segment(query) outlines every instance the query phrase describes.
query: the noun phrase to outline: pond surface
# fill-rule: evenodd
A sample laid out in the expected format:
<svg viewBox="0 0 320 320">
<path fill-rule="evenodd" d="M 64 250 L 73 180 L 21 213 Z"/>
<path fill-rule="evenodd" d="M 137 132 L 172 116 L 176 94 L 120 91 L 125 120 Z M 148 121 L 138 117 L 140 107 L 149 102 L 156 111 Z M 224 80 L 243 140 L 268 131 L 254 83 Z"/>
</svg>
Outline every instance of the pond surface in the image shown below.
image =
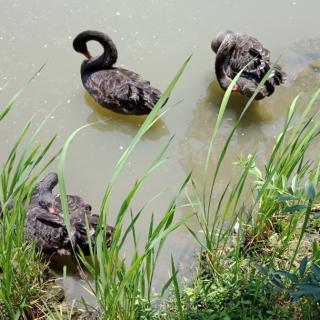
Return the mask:
<svg viewBox="0 0 320 320">
<path fill-rule="evenodd" d="M 15 1 L 1 1 L 0 14 L 0 96 L 2 105 L 46 62 L 45 68 L 36 79 L 29 85 L 0 129 L 1 141 L 1 154 L 6 155 L 24 124 L 34 116 L 33 122 L 36 127 L 49 112 L 53 112 L 41 133 L 39 140 L 43 142 L 58 133 L 57 149 L 75 129 L 85 124 L 100 121 L 82 131 L 76 138 L 69 152 L 65 168 L 68 193 L 81 195 L 98 211 L 103 194 L 116 162 L 139 128 L 143 118 L 121 116 L 100 108 L 86 95 L 81 83 L 79 70 L 83 58 L 72 49 L 72 39 L 81 31 L 88 29 L 104 31 L 114 40 L 119 52 L 118 65 L 138 72 L 155 86 L 163 90 L 187 56 L 193 54 L 192 60 L 166 106 L 171 106 L 183 98 L 181 103 L 169 111 L 144 137 L 131 158 L 119 180 L 112 199 L 111 218 L 113 222 L 123 198 L 171 136 L 176 135 L 168 153 L 169 161 L 155 172 L 139 193 L 133 204 L 133 210 L 138 210 L 147 201 L 161 192 L 160 196 L 148 206 L 137 229 L 140 242 L 145 239 L 151 212 L 158 219 L 162 216 L 174 194 L 188 172 L 193 169 L 195 179 L 201 180 L 203 167 L 212 131 L 223 95 L 214 75 L 214 55 L 210 48 L 210 42 L 219 30 L 228 29 L 256 36 L 272 53 L 273 60 L 280 57 L 280 62 L 288 75 L 288 83 L 275 91 L 271 97 L 253 105 L 233 139 L 226 161 L 225 169 L 220 176 L 219 186 L 221 190 L 237 173 L 237 168 L 232 164 L 240 154 L 257 153 L 259 163 L 263 163 L 274 143 L 275 136 L 280 132 L 288 104 L 299 92 L 305 100 L 319 87 L 320 73 L 320 58 L 319 21 L 320 2 L 315 0 L 278 1 L 271 0 L 263 4 L 258 1 L 209 0 L 197 1 L 175 0 L 131 1 L 81 1 L 70 0 L 63 3 L 43 0 Z M 173 253 L 180 266 L 181 274 L 187 274 L 195 259 L 196 245 L 185 229 L 181 228 L 172 235 L 164 249 L 156 277 L 156 288 L 166 280 L 170 271 L 170 254 Z M 245 100 L 236 94 L 232 98 L 216 141 L 216 150 L 220 149 L 240 113 Z M 68 281 L 68 299 L 85 294 L 78 279 L 70 277 Z M 93 53 L 99 54 L 100 46 L 89 43 Z M 131 251 L 132 244 L 127 242 L 126 255 Z M 56 170 L 58 164 L 54 164 L 51 169 Z M 178 216 L 185 214 L 179 211 Z"/>
</svg>

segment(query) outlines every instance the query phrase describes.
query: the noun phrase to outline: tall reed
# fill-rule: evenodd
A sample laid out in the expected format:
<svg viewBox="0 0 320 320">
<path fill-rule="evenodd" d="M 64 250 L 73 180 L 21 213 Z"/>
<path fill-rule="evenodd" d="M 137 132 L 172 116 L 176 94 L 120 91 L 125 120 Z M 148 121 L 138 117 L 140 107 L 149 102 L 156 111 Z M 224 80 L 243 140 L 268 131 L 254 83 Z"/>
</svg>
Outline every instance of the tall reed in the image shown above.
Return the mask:
<svg viewBox="0 0 320 320">
<path fill-rule="evenodd" d="M 79 257 L 81 262 L 91 274 L 94 280 L 94 284 L 88 283 L 92 292 L 97 300 L 97 311 L 102 319 L 137 319 L 139 312 L 139 298 L 150 303 L 152 296 L 152 283 L 158 258 L 167 236 L 185 222 L 189 217 L 175 222 L 176 201 L 190 179 L 190 174 L 185 180 L 169 205 L 167 211 L 163 213 L 162 218 L 156 224 L 152 214 L 149 223 L 147 239 L 141 252 L 139 250 L 135 227 L 143 211 L 145 206 L 135 214 L 129 208 L 137 192 L 152 172 L 165 162 L 163 157 L 171 141 L 167 143 L 146 170 L 142 177 L 138 179 L 124 200 L 116 216 L 115 229 L 112 241 L 111 247 L 107 249 L 105 229 L 110 216 L 109 207 L 114 186 L 119 175 L 131 154 L 143 136 L 159 118 L 159 111 L 169 97 L 175 85 L 189 62 L 190 56 L 179 70 L 153 109 L 148 116 L 130 144 L 116 164 L 102 200 L 99 223 L 95 243 L 90 243 L 91 262 L 90 263 L 82 253 Z M 64 213 L 65 222 L 68 220 L 68 213 L 64 178 L 64 164 L 69 146 L 78 131 L 72 134 L 63 147 L 59 165 L 59 184 Z M 123 257 L 122 251 L 130 236 L 134 244 L 131 262 Z M 124 227 L 124 220 L 127 215 L 132 219 L 128 226 Z M 150 200 L 146 199 L 146 204 Z"/>
<path fill-rule="evenodd" d="M 46 265 L 40 262 L 40 258 L 41 254 L 36 252 L 35 247 L 33 243 L 26 244 L 24 241 L 24 227 L 28 204 L 35 182 L 39 175 L 53 162 L 57 155 L 47 159 L 48 153 L 55 140 L 55 136 L 45 145 L 37 144 L 34 146 L 35 139 L 45 122 L 46 118 L 39 126 L 31 136 L 30 133 L 31 124 L 30 120 L 20 133 L 7 158 L 2 158 L 2 168 L 0 174 L 1 185 L 0 190 L 0 277 L 0 318 L 20 319 L 20 317 L 26 317 L 28 310 L 32 309 L 37 302 L 44 295 L 42 291 L 45 285 L 41 274 L 45 272 Z M 6 116 L 12 108 L 16 100 L 23 90 L 20 90 L 3 108 L 0 112 L 0 124 L 6 120 Z"/>
<path fill-rule="evenodd" d="M 192 180 L 193 189 L 188 192 L 189 201 L 192 206 L 204 236 L 200 237 L 196 231 L 188 227 L 189 231 L 200 245 L 202 249 L 209 253 L 210 262 L 212 269 L 217 271 L 225 248 L 230 241 L 234 225 L 239 221 L 245 222 L 247 241 L 252 242 L 261 239 L 267 240 L 269 232 L 279 229 L 281 222 L 285 221 L 284 215 L 293 212 L 300 212 L 300 215 L 289 215 L 290 223 L 282 223 L 281 238 L 285 240 L 283 249 L 288 248 L 288 242 L 297 230 L 298 222 L 302 214 L 307 210 L 309 198 L 302 185 L 309 174 L 316 189 L 319 178 L 319 162 L 312 166 L 306 155 L 318 137 L 320 132 L 319 112 L 312 114 L 312 108 L 319 97 L 320 89 L 316 92 L 304 109 L 301 115 L 298 115 L 297 106 L 298 97 L 294 99 L 288 110 L 283 129 L 276 140 L 273 150 L 266 160 L 264 171 L 257 167 L 254 154 L 258 150 L 253 150 L 246 159 L 240 159 L 242 170 L 240 176 L 235 182 L 227 184 L 220 196 L 215 193 L 216 183 L 231 141 L 244 115 L 248 110 L 255 96 L 274 68 L 271 68 L 262 81 L 252 97 L 247 102 L 238 120 L 227 137 L 225 143 L 216 163 L 212 163 L 212 155 L 216 136 L 220 126 L 230 97 L 231 91 L 242 71 L 233 80 L 223 98 L 209 145 L 206 163 L 204 169 L 204 184 L 203 188 Z M 249 187 L 248 175 L 255 175 L 256 179 L 253 195 L 255 199 L 251 204 L 248 200 L 245 204 L 240 202 L 245 186 Z M 283 219 L 278 219 L 281 214 Z"/>
</svg>

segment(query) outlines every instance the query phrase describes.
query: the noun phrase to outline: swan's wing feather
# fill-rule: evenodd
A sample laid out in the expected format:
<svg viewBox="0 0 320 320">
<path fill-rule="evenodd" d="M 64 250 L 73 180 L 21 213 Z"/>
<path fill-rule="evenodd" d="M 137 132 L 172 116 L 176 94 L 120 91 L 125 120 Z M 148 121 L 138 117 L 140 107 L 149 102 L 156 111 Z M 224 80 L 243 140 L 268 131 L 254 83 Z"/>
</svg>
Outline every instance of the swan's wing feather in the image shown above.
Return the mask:
<svg viewBox="0 0 320 320">
<path fill-rule="evenodd" d="M 67 195 L 67 200 L 69 212 L 70 215 L 72 215 L 77 212 L 78 209 L 83 210 L 85 209 L 89 211 L 91 210 L 91 206 L 88 204 L 86 204 L 83 198 L 79 196 L 73 195 Z M 55 208 L 58 212 L 61 212 L 62 211 L 62 207 L 60 195 L 56 195 L 54 204 Z"/>
<path fill-rule="evenodd" d="M 90 75 L 85 82 L 85 86 L 88 91 L 99 104 L 103 105 L 116 103 L 117 104 L 122 101 L 126 101 L 130 100 L 137 101 L 139 100 L 139 94 L 137 89 L 132 85 L 133 81 L 128 77 L 128 74 L 122 72 L 118 69 L 110 69 L 98 71 Z"/>
<path fill-rule="evenodd" d="M 142 114 L 149 113 L 150 111 L 161 95 L 160 91 L 150 86 L 150 82 L 144 80 L 135 72 L 119 68 L 114 68 L 112 69 L 102 70 L 93 73 L 85 79 L 84 84 L 88 91 L 99 104 L 106 107 L 112 106 L 117 112 L 132 114 Z"/>
<path fill-rule="evenodd" d="M 88 216 L 89 223 L 92 227 L 96 229 L 97 226 L 99 221 L 99 215 L 95 214 L 90 214 L 92 215 Z"/>
<path fill-rule="evenodd" d="M 59 214 L 52 214 L 48 212 L 43 212 L 37 216 L 37 220 L 44 224 L 55 228 L 64 227 L 65 227 L 63 217 Z"/>
<path fill-rule="evenodd" d="M 255 38 L 247 35 L 237 34 L 235 40 L 236 44 L 232 53 L 230 60 L 230 67 L 234 73 L 239 72 L 242 68 L 248 64 L 246 71 L 247 73 L 254 74 L 259 79 L 261 79 L 265 73 L 269 70 L 270 66 L 270 51 L 263 47 L 261 43 Z"/>
<path fill-rule="evenodd" d="M 271 68 L 270 51 L 264 47 L 256 38 L 250 36 L 237 33 L 230 33 L 225 36 L 217 52 L 216 63 L 216 71 L 219 82 L 222 88 L 225 89 L 238 72 L 245 67 L 245 69 L 237 82 L 238 91 L 248 97 L 252 96 L 258 84 Z M 282 70 L 280 66 L 275 65 L 274 69 L 257 95 L 254 99 L 261 99 L 272 94 L 276 86 L 286 81 L 286 74 Z"/>
<path fill-rule="evenodd" d="M 271 55 L 269 50 L 264 47 L 256 38 L 246 35 L 242 35 L 238 34 L 237 39 L 237 44 L 234 50 L 231 60 L 231 67 L 235 73 L 239 72 L 247 63 L 248 65 L 243 73 L 243 77 L 247 78 L 259 83 L 266 74 L 271 68 Z M 274 86 L 280 85 L 286 81 L 286 74 L 279 65 L 276 64 L 266 83 L 266 86 L 264 94 L 271 95 L 274 90 Z"/>
<path fill-rule="evenodd" d="M 57 251 L 58 249 L 63 248 L 69 244 L 69 240 L 66 228 L 63 222 L 63 217 L 55 215 L 50 214 L 40 207 L 34 207 L 28 210 L 26 222 L 25 227 L 25 236 L 26 240 L 36 240 L 37 246 L 47 253 L 52 253 Z"/>
</svg>

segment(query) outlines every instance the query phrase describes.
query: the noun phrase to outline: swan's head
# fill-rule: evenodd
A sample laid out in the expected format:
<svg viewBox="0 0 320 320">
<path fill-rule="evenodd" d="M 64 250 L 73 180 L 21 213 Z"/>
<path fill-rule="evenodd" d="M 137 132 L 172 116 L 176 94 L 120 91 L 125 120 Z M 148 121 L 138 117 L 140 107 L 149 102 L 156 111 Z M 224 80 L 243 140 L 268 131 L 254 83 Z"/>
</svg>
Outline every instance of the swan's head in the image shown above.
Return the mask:
<svg viewBox="0 0 320 320">
<path fill-rule="evenodd" d="M 54 172 L 49 172 L 37 185 L 37 189 L 41 192 L 39 193 L 44 192 L 42 193 L 49 191 L 51 192 L 53 189 L 58 183 L 58 175 Z"/>
<path fill-rule="evenodd" d="M 55 214 L 54 202 L 55 202 L 54 196 L 52 193 L 53 188 L 58 184 L 58 175 L 54 172 L 50 172 L 37 184 L 35 193 L 37 198 L 38 204 L 41 208 L 46 210 L 53 214 Z"/>
<path fill-rule="evenodd" d="M 215 39 L 211 42 L 211 48 L 216 54 L 221 44 L 227 35 L 232 34 L 233 34 L 233 32 L 229 30 L 225 30 L 227 31 L 220 31 L 217 35 Z"/>
<path fill-rule="evenodd" d="M 109 67 L 116 63 L 118 55 L 117 50 L 111 38 L 107 35 L 102 32 L 98 31 L 91 30 L 87 30 L 80 33 L 76 36 L 73 42 L 73 46 L 74 50 L 84 55 L 89 60 L 85 60 L 83 65 L 84 71 L 88 66 L 88 64 L 98 66 L 105 68 Z M 104 51 L 102 55 L 100 56 L 94 61 L 87 47 L 87 42 L 92 40 L 99 42 L 102 46 Z"/>
<path fill-rule="evenodd" d="M 38 202 L 38 203 L 41 208 L 46 210 L 50 213 L 52 214 L 56 214 L 56 210 L 54 206 L 54 196 L 51 194 L 53 193 L 48 193 L 41 195 L 41 196 Z"/>
<path fill-rule="evenodd" d="M 92 57 L 87 47 L 87 43 L 88 41 L 93 39 L 93 36 L 95 36 L 96 31 L 84 31 L 77 35 L 73 41 L 73 46 L 74 50 L 84 55 L 87 59 L 91 59 Z"/>
<path fill-rule="evenodd" d="M 107 246 L 110 247 L 112 243 L 113 237 L 113 236 L 115 229 L 114 227 L 108 225 L 107 227 L 106 238 L 107 242 Z"/>
</svg>

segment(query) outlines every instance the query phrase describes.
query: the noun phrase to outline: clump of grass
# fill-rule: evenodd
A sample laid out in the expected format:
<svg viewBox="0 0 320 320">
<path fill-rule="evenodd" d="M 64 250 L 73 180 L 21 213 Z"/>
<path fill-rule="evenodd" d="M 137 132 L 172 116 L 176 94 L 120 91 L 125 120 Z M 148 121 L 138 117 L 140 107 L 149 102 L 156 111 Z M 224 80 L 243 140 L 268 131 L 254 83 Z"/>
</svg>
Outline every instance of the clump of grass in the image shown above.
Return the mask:
<svg viewBox="0 0 320 320">
<path fill-rule="evenodd" d="M 35 307 L 41 300 L 45 300 L 44 290 L 47 288 L 46 276 L 47 264 L 40 261 L 41 253 L 36 252 L 34 243 L 24 243 L 24 226 L 30 195 L 33 189 L 35 180 L 57 156 L 53 156 L 50 160 L 44 160 L 49 150 L 55 139 L 54 136 L 43 148 L 40 144 L 33 146 L 34 140 L 43 124 L 36 129 L 34 134 L 27 138 L 27 135 L 31 127 L 30 121 L 21 132 L 8 155 L 7 159 L 3 158 L 2 169 L 0 173 L 1 186 L 0 189 L 0 227 L 1 231 L 0 236 L 0 311 L 1 319 L 11 318 L 12 319 L 27 318 Z M 4 121 L 6 116 L 12 107 L 16 99 L 22 91 L 20 91 L 0 112 L 0 122 Z"/>
<path fill-rule="evenodd" d="M 253 158 L 245 164 L 239 179 L 234 184 L 228 183 L 219 198 L 214 202 L 215 190 L 220 171 L 229 147 L 230 142 L 244 115 L 249 108 L 255 97 L 269 76 L 273 69 L 272 67 L 257 87 L 255 92 L 246 104 L 237 122 L 226 139 L 226 141 L 216 163 L 212 164 L 214 143 L 218 131 L 222 123 L 224 114 L 233 88 L 245 68 L 243 68 L 230 84 L 224 95 L 213 131 L 208 150 L 206 162 L 204 168 L 204 182 L 203 186 L 198 186 L 196 181 L 192 180 L 192 189 L 188 196 L 190 204 L 193 206 L 193 210 L 202 231 L 204 237 L 200 238 L 195 231 L 188 227 L 188 229 L 200 246 L 201 250 L 205 251 L 208 257 L 208 262 L 213 271 L 217 271 L 220 267 L 221 255 L 228 244 L 232 233 L 232 228 L 236 221 L 242 218 L 243 210 L 240 200 L 243 191 L 254 160 Z"/>
<path fill-rule="evenodd" d="M 281 238 L 289 240 L 294 233 L 299 219 L 307 209 L 310 198 L 308 192 L 309 188 L 305 189 L 304 185 L 307 178 L 312 182 L 310 186 L 317 189 L 319 177 L 319 162 L 314 164 L 308 159 L 307 154 L 316 141 L 320 134 L 319 113 L 310 115 L 312 108 L 320 93 L 319 89 L 314 95 L 304 110 L 298 121 L 294 124 L 294 119 L 298 117 L 297 112 L 297 104 L 298 98 L 295 99 L 289 108 L 282 132 L 279 135 L 270 156 L 267 161 L 263 171 L 254 165 L 251 172 L 255 175 L 256 179 L 257 194 L 255 202 L 250 209 L 249 213 L 252 220 L 252 227 L 250 231 L 252 237 L 267 237 L 274 230 L 281 233 Z M 286 224 L 280 224 L 285 218 Z"/>
<path fill-rule="evenodd" d="M 282 132 L 279 136 L 263 170 L 256 165 L 254 154 L 238 160 L 242 170 L 237 181 L 227 184 L 220 197 L 214 194 L 221 168 L 233 136 L 255 95 L 248 101 L 238 121 L 227 138 L 217 162 L 212 165 L 212 152 L 217 134 L 233 87 L 241 73 L 233 80 L 224 97 L 213 132 L 204 169 L 205 183 L 203 189 L 188 175 L 158 222 L 151 214 L 146 242 L 143 247 L 139 246 L 135 227 L 150 200 L 137 213 L 129 209 L 136 194 L 150 175 L 165 162 L 163 158 L 171 140 L 166 144 L 128 193 L 117 213 L 112 244 L 108 249 L 105 230 L 110 216 L 110 203 L 115 183 L 129 157 L 142 137 L 158 118 L 158 113 L 187 65 L 189 58 L 181 68 L 116 165 L 102 200 L 96 239 L 91 241 L 88 224 L 87 229 L 91 260 L 87 260 L 82 251 L 76 257 L 80 269 L 85 267 L 93 278 L 93 283 L 88 281 L 89 289 L 97 300 L 97 306 L 89 306 L 82 300 L 87 317 L 104 319 L 213 319 L 251 318 L 258 319 L 286 318 L 307 315 L 312 308 L 302 300 L 293 303 L 284 296 L 274 291 L 266 275 L 257 271 L 256 264 L 263 262 L 272 267 L 292 269 L 297 258 L 301 256 L 301 244 L 309 230 L 313 204 L 319 196 L 319 182 L 320 162 L 313 163 L 307 160 L 307 154 L 320 134 L 319 112 L 311 115 L 312 108 L 320 93 L 320 89 L 311 99 L 301 116 L 297 115 L 297 97 L 289 108 Z M 4 163 L 0 176 L 1 181 L 0 196 L 2 207 L 0 214 L 0 317 L 16 319 L 44 315 L 49 319 L 71 319 L 78 313 L 73 304 L 67 311 L 49 305 L 53 297 L 44 295 L 48 288 L 45 274 L 47 265 L 41 262 L 41 253 L 36 253 L 34 243 L 24 243 L 24 225 L 28 204 L 36 179 L 57 156 L 45 161 L 55 137 L 42 147 L 33 143 L 43 123 L 28 140 L 23 148 L 31 123 L 28 123 L 21 133 Z M 186 226 L 200 247 L 199 267 L 191 288 L 178 283 L 178 272 L 172 256 L 171 262 L 172 274 L 164 285 L 162 293 L 171 286 L 175 296 L 157 311 L 152 305 L 153 297 L 152 284 L 160 253 L 169 234 L 187 222 L 188 218 L 195 215 L 203 232 L 203 237 L 190 227 Z M 59 165 L 59 182 L 64 218 L 69 235 L 71 231 L 64 178 L 64 166 L 68 149 L 73 139 L 83 127 L 75 131 L 66 142 L 62 150 Z M 177 200 L 191 180 L 187 194 L 192 212 L 184 219 L 176 220 Z M 240 199 L 252 173 L 256 179 L 253 190 L 254 203 L 242 203 Z M 130 239 L 135 243 L 130 262 L 122 254 L 125 243 Z M 0 122 L 6 117 L 13 104 L 14 98 L 0 113 Z M 236 221 L 240 222 L 238 233 L 234 236 L 232 228 Z M 256 94 L 273 69 L 271 69 L 257 89 Z M 131 219 L 128 225 L 123 224 L 128 215 Z M 281 260 L 285 252 L 287 257 Z"/>
<path fill-rule="evenodd" d="M 137 212 L 132 212 L 129 208 L 137 192 L 149 176 L 161 165 L 165 162 L 163 156 L 169 146 L 171 138 L 149 166 L 142 177 L 138 179 L 124 200 L 116 216 L 115 229 L 112 241 L 111 248 L 107 247 L 105 230 L 110 215 L 109 208 L 114 185 L 128 158 L 142 137 L 157 120 L 159 111 L 170 95 L 175 85 L 191 58 L 188 58 L 176 75 L 140 128 L 130 145 L 124 152 L 115 167 L 105 192 L 102 202 L 99 221 L 95 243 L 90 243 L 91 262 L 81 253 L 79 259 L 93 277 L 94 283 L 88 283 L 91 291 L 97 300 L 96 311 L 101 319 L 135 319 L 142 317 L 141 304 L 151 306 L 153 278 L 159 255 L 168 235 L 184 223 L 187 218 L 175 222 L 175 214 L 177 206 L 176 201 L 190 179 L 190 174 L 181 185 L 180 189 L 169 204 L 167 211 L 163 213 L 160 221 L 156 224 L 152 214 L 149 222 L 147 239 L 142 250 L 139 250 L 135 227 L 146 205 Z M 59 184 L 64 213 L 64 219 L 68 222 L 68 212 L 64 179 L 64 164 L 68 148 L 72 140 L 81 128 L 72 134 L 65 144 L 61 155 L 59 167 Z M 134 244 L 131 261 L 123 257 L 122 250 L 130 236 Z M 124 227 L 124 219 L 128 214 L 132 218 L 128 226 Z M 173 279 L 169 279 L 168 286 Z"/>
<path fill-rule="evenodd" d="M 140 254 L 135 230 L 135 226 L 144 208 L 136 213 L 130 211 L 131 223 L 125 229 L 123 225 L 124 216 L 128 214 L 131 201 L 144 182 L 155 169 L 165 162 L 163 157 L 170 143 L 171 139 L 151 164 L 143 176 L 136 183 L 124 201 L 118 213 L 115 226 L 115 231 L 111 248 L 107 248 L 105 229 L 109 215 L 109 204 L 114 184 L 128 158 L 143 135 L 157 121 L 159 111 L 167 99 L 190 59 L 190 57 L 180 69 L 167 89 L 140 129 L 130 145 L 118 162 L 106 190 L 102 204 L 98 231 L 95 243 L 90 243 L 91 263 L 82 254 L 77 258 L 80 269 L 84 265 L 94 278 L 94 285 L 90 285 L 92 293 L 96 296 L 98 305 L 94 312 L 101 318 L 109 318 L 135 319 L 147 313 L 141 311 L 141 305 L 150 305 L 152 295 L 152 283 L 158 258 L 167 236 L 182 224 L 188 218 L 176 222 L 174 218 L 176 210 L 176 199 L 184 189 L 189 180 L 190 176 L 182 183 L 181 188 L 172 200 L 160 221 L 156 225 L 152 214 L 149 226 L 148 237 L 144 249 Z M 53 157 L 43 165 L 44 160 L 55 139 L 51 139 L 47 145 L 42 148 L 40 144 L 33 146 L 35 139 L 46 119 L 31 137 L 27 137 L 31 126 L 30 122 L 25 126 L 4 163 L 1 173 L 1 189 L 0 196 L 1 204 L 0 273 L 0 295 L 1 301 L 0 310 L 2 318 L 31 318 L 45 314 L 49 318 L 71 319 L 74 315 L 73 308 L 66 313 L 57 307 L 51 306 L 53 297 L 46 299 L 48 286 L 45 274 L 48 266 L 41 261 L 41 252 L 36 252 L 34 243 L 24 243 L 24 226 L 29 200 L 38 176 L 53 162 L 57 155 Z M 70 225 L 64 179 L 64 164 L 68 147 L 80 128 L 73 133 L 67 141 L 62 150 L 58 174 L 65 222 L 70 235 Z M 130 235 L 135 243 L 132 261 L 128 263 L 122 256 L 121 250 Z M 10 111 L 17 94 L 0 113 L 0 122 Z M 84 300 L 84 308 L 89 309 Z M 167 286 L 173 280 L 169 279 Z M 27 145 L 22 149 L 23 144 Z"/>
<path fill-rule="evenodd" d="M 248 101 L 238 121 L 227 138 L 222 151 L 213 167 L 212 175 L 209 171 L 216 134 L 221 124 L 223 116 L 233 85 L 238 79 L 234 79 L 224 97 L 213 132 L 206 163 L 204 170 L 205 184 L 203 190 L 192 180 L 193 189 L 188 192 L 189 200 L 203 233 L 203 238 L 194 230 L 187 227 L 201 247 L 199 269 L 191 288 L 186 288 L 179 300 L 182 301 L 183 313 L 171 304 L 167 305 L 160 313 L 172 319 L 201 319 L 209 316 L 213 319 L 232 318 L 247 318 L 278 317 L 284 318 L 307 313 L 310 309 L 308 304 L 300 303 L 291 303 L 283 296 L 277 296 L 270 286 L 266 277 L 257 273 L 256 264 L 262 261 L 271 265 L 286 266 L 290 269 L 298 256 L 302 254 L 300 245 L 306 234 L 312 213 L 312 206 L 318 195 L 319 173 L 320 162 L 318 158 L 314 164 L 308 158 L 308 153 L 315 144 L 320 132 L 319 112 L 312 114 L 312 108 L 319 95 L 320 90 L 315 93 L 301 115 L 297 114 L 297 97 L 289 107 L 283 129 L 279 136 L 263 170 L 256 165 L 254 155 L 248 155 L 247 159 L 239 159 L 242 170 L 239 178 L 232 184 L 227 184 L 221 195 L 217 196 L 214 191 L 219 173 L 231 140 L 244 114 L 250 106 L 253 98 Z M 251 186 L 248 177 L 253 174 L 256 178 L 253 188 L 254 202 L 240 203 L 245 186 Z M 236 222 L 240 222 L 238 233 L 233 235 L 233 227 Z M 278 302 L 278 309 L 274 310 L 274 301 Z M 173 303 L 179 305 L 179 301 L 175 298 Z"/>
<path fill-rule="evenodd" d="M 295 237 L 300 220 L 305 216 L 304 225 L 307 225 L 310 215 L 312 203 L 317 198 L 315 193 L 311 201 L 310 194 L 318 191 L 320 161 L 314 164 L 308 159 L 307 154 L 315 144 L 320 133 L 319 112 L 312 114 L 312 109 L 320 93 L 319 89 L 306 105 L 302 114 L 297 115 L 297 104 L 299 97 L 295 98 L 289 107 L 283 129 L 276 140 L 274 147 L 270 155 L 266 160 L 266 164 L 263 171 L 256 165 L 254 151 L 246 159 L 240 158 L 238 162 L 242 168 L 240 176 L 233 184 L 228 183 L 220 196 L 215 195 L 215 202 L 213 199 L 216 183 L 231 140 L 243 116 L 248 109 L 255 95 L 248 101 L 236 124 L 228 136 L 221 153 L 213 166 L 212 175 L 209 171 L 216 134 L 222 122 L 224 112 L 230 97 L 232 85 L 238 80 L 235 78 L 226 92 L 223 99 L 211 139 L 206 164 L 204 170 L 205 181 L 203 190 L 193 180 L 193 189 L 189 198 L 205 238 L 200 238 L 197 233 L 189 228 L 191 233 L 203 249 L 209 254 L 211 267 L 217 270 L 220 260 L 220 255 L 229 243 L 233 225 L 238 221 L 245 223 L 239 227 L 245 229 L 240 232 L 246 237 L 241 236 L 237 237 L 245 242 L 244 246 L 248 248 L 256 247 L 260 242 L 263 246 L 268 245 L 268 240 L 274 233 L 278 234 L 279 240 L 283 240 L 282 251 L 288 248 L 290 240 Z M 240 202 L 245 186 L 249 186 L 248 175 L 254 175 L 256 179 L 253 189 L 253 204 L 248 201 L 244 204 Z M 304 182 L 309 179 L 308 188 L 304 188 Z M 267 73 L 261 84 L 268 78 Z M 242 246 L 238 243 L 238 249 Z"/>
<path fill-rule="evenodd" d="M 244 272 L 243 276 L 235 279 L 234 275 L 233 268 L 225 270 L 220 276 L 202 278 L 198 276 L 193 283 L 192 287 L 185 285 L 182 291 L 181 300 L 185 319 L 203 320 L 208 319 L 285 319 L 294 318 L 300 311 L 300 307 L 298 303 L 290 303 L 281 296 L 275 297 L 273 288 L 263 275 L 255 273 Z M 154 314 L 152 319 L 156 320 L 173 319 L 182 319 L 178 310 L 176 300 L 172 299 L 171 301 L 165 303 L 159 311 Z"/>
</svg>

